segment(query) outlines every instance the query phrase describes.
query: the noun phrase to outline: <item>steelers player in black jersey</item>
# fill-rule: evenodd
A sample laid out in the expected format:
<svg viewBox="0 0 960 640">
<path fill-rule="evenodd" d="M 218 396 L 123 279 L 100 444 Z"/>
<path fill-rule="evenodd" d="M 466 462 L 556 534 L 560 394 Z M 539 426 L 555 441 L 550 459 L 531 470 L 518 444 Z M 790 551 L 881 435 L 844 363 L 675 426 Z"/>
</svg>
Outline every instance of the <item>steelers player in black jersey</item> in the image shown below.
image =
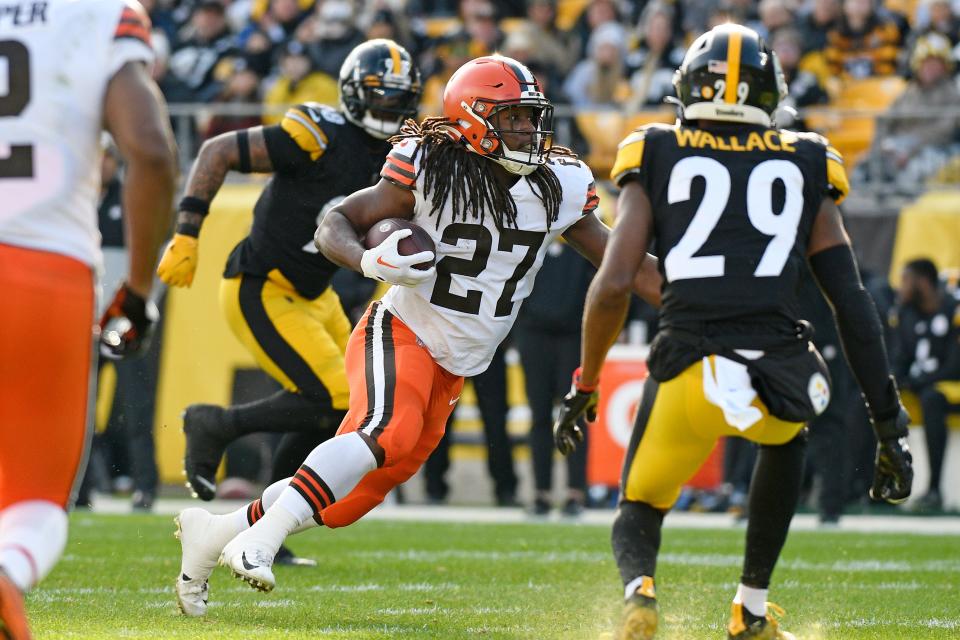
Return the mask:
<svg viewBox="0 0 960 640">
<path fill-rule="evenodd" d="M 219 300 L 232 331 L 283 389 L 266 399 L 227 408 L 203 404 L 189 406 L 184 413 L 186 444 L 185 468 L 189 485 L 205 501 L 215 496 L 215 474 L 225 447 L 233 440 L 251 432 L 268 431 L 285 433 L 275 456 L 274 474 L 290 477 L 308 451 L 334 434 L 348 406 L 348 385 L 344 369 L 344 353 L 351 326 L 329 281 L 337 268 L 316 249 L 312 238 L 323 213 L 347 196 L 375 183 L 390 147 L 387 139 L 398 132 L 404 120 L 416 114 L 421 89 L 420 74 L 408 52 L 392 40 L 378 39 L 357 46 L 345 60 L 339 76 L 340 109 L 312 103 L 298 105 L 288 110 L 279 124 L 223 134 L 204 143 L 189 176 L 175 234 L 160 262 L 157 275 L 170 286 L 190 286 L 197 266 L 199 232 L 209 206 L 229 171 L 273 174 L 254 206 L 252 230 L 233 250 L 224 269 Z"/>
<path fill-rule="evenodd" d="M 878 314 L 859 278 L 855 260 L 836 205 L 849 190 L 840 155 L 821 135 L 777 130 L 772 117 L 787 88 L 773 52 L 755 31 L 726 23 L 696 39 L 675 76 L 680 119 L 674 126 L 650 125 L 630 133 L 621 143 L 611 176 L 620 188 L 617 224 L 586 301 L 581 364 L 554 430 L 560 450 L 570 451 L 580 434 L 577 417 L 594 412 L 601 367 L 609 347 L 621 329 L 629 301 L 631 283 L 654 239 L 663 278 L 660 330 L 651 347 L 648 365 L 650 372 L 623 468 L 621 498 L 612 533 L 613 551 L 624 582 L 626 603 L 617 639 L 652 639 L 658 623 L 654 578 L 663 517 L 721 436 L 741 436 L 760 445 L 751 488 L 743 572 L 728 626 L 728 639 L 791 639 L 767 610 L 766 591 L 798 501 L 805 446 L 804 424 L 826 408 L 830 391 L 828 370 L 810 341 L 810 325 L 799 318 L 797 290 L 807 262 L 833 308 L 845 352 L 863 393 L 879 441 L 872 497 L 899 504 L 911 493 L 912 467 L 905 439 L 908 420 L 888 366 Z"/>
</svg>

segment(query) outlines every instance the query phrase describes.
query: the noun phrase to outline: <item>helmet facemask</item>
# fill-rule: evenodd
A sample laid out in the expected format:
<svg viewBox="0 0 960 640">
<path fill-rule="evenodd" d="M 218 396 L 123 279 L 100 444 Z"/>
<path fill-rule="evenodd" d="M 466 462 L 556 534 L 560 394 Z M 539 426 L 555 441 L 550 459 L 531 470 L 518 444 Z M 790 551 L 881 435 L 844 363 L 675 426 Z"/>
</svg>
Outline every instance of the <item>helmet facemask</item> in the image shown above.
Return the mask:
<svg viewBox="0 0 960 640">
<path fill-rule="evenodd" d="M 498 163 L 511 173 L 522 176 L 528 175 L 544 164 L 552 142 L 553 130 L 553 106 L 540 92 L 528 92 L 537 95 L 525 96 L 518 100 L 502 101 L 477 101 L 471 110 L 485 121 L 487 132 L 480 144 L 485 156 Z M 528 114 L 527 109 L 532 110 L 532 127 L 523 124 Z M 493 121 L 499 119 L 501 126 L 496 126 Z"/>
</svg>

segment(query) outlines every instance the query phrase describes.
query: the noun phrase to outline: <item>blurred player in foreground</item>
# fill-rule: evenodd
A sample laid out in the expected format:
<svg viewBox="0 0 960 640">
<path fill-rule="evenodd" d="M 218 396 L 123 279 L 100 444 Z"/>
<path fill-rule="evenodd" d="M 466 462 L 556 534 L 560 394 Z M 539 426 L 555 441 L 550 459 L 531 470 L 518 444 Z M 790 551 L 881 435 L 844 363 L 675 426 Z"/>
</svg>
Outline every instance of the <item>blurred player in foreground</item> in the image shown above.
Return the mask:
<svg viewBox="0 0 960 640">
<path fill-rule="evenodd" d="M 170 226 L 176 169 L 174 145 L 163 100 L 146 67 L 153 60 L 148 19 L 140 4 L 115 0 L 23 2 L 6 4 L 0 15 L 0 59 L 6 72 L 6 93 L 0 99 L 0 287 L 7 301 L 0 322 L 0 594 L 0 636 L 17 640 L 30 638 L 21 595 L 51 571 L 67 541 L 67 505 L 88 441 L 88 415 L 95 344 L 94 287 L 101 256 L 96 207 L 99 194 L 100 138 L 103 127 L 111 133 L 128 165 L 123 195 L 130 252 L 129 274 L 101 319 L 100 352 L 108 358 L 134 355 L 146 344 L 157 310 L 148 300 L 159 246 Z"/>
<path fill-rule="evenodd" d="M 350 525 L 382 501 L 391 489 L 413 476 L 434 448 L 460 395 L 464 377 L 483 371 L 514 322 L 521 303 L 529 293 L 548 246 L 561 236 L 596 265 L 601 259 L 609 231 L 593 213 L 598 202 L 590 170 L 567 150 L 549 145 L 552 108 L 529 69 L 511 58 L 495 56 L 475 59 L 461 67 L 446 85 L 443 116 L 406 127 L 388 156 L 377 185 L 350 196 L 327 214 L 316 234 L 318 248 L 335 263 L 396 286 L 370 308 L 352 334 L 345 354 L 351 406 L 337 436 L 314 449 L 292 479 L 268 487 L 252 519 L 243 511 L 210 518 L 202 544 L 184 551 L 184 562 L 208 563 L 217 559 L 257 589 L 271 590 L 276 583 L 270 566 L 285 536 L 321 523 L 332 528 Z M 388 218 L 408 218 L 428 232 L 436 246 L 436 266 L 422 271 L 413 266 L 435 258 L 431 251 L 402 256 L 396 246 L 411 230 L 397 231 L 369 250 L 357 237 Z M 636 276 L 637 290 L 657 304 L 660 281 L 652 258 L 646 271 Z"/>
<path fill-rule="evenodd" d="M 843 345 L 870 412 L 878 442 L 872 497 L 897 504 L 909 496 L 912 476 L 911 455 L 906 445 L 908 419 L 887 363 L 881 324 L 873 303 L 862 284 L 837 206 L 849 189 L 841 157 L 821 135 L 777 130 L 771 117 L 787 90 L 775 56 L 755 31 L 725 23 L 694 41 L 674 79 L 682 117 L 674 126 L 656 125 L 640 128 L 622 141 L 611 176 L 622 190 L 618 203 L 618 221 L 602 264 L 588 294 L 583 329 L 582 362 L 555 428 L 558 449 L 568 454 L 579 435 L 578 417 L 595 412 L 600 371 L 608 349 L 621 329 L 634 277 L 643 267 L 645 250 L 655 238 L 664 280 L 659 332 L 648 357 L 650 373 L 623 468 L 622 496 L 612 533 L 614 554 L 624 582 L 626 602 L 619 640 L 649 640 L 659 624 L 654 581 L 663 517 L 721 436 L 741 436 L 761 445 L 750 490 L 745 559 L 728 626 L 728 639 L 793 639 L 769 613 L 766 599 L 770 580 L 798 502 L 805 451 L 805 423 L 824 411 L 831 397 L 827 368 L 811 343 L 810 325 L 798 319 L 798 282 L 808 264 L 833 308 Z"/>
</svg>

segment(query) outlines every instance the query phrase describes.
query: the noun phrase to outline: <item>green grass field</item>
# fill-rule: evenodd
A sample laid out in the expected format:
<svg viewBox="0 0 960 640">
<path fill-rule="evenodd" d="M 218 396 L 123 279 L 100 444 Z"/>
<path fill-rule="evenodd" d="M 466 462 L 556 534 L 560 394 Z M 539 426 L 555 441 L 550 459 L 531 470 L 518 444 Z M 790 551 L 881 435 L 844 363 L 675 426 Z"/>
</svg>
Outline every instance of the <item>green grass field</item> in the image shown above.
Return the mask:
<svg viewBox="0 0 960 640">
<path fill-rule="evenodd" d="M 622 588 L 610 553 L 608 528 L 549 523 L 502 525 L 370 521 L 340 531 L 314 530 L 290 540 L 295 551 L 321 560 L 318 568 L 278 568 L 278 587 L 269 595 L 258 594 L 219 568 L 211 581 L 211 608 L 205 619 L 187 619 L 178 614 L 171 587 L 179 569 L 179 548 L 170 517 L 74 514 L 65 559 L 27 602 L 37 638 L 457 638 L 595 639 L 610 628 L 618 614 Z M 945 537 L 796 532 L 791 536 L 777 571 L 771 599 L 788 610 L 784 626 L 804 639 L 960 639 L 960 537 Z M 663 622 L 658 637 L 679 639 L 722 638 L 729 602 L 738 581 L 743 531 L 666 530 L 657 581 Z"/>
</svg>

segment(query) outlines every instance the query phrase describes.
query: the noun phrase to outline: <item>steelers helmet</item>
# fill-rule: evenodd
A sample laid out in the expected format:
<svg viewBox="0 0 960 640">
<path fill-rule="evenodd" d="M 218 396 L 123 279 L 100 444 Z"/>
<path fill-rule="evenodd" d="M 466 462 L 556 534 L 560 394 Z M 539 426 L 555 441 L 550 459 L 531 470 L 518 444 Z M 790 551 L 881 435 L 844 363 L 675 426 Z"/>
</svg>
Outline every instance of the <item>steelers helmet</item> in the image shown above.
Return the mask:
<svg viewBox="0 0 960 640">
<path fill-rule="evenodd" d="M 787 87 L 782 70 L 774 52 L 756 32 L 741 25 L 728 23 L 716 27 L 697 38 L 688 50 L 673 80 L 683 121 L 702 119 L 747 123 L 774 127 L 773 115 L 782 99 L 787 96 Z"/>
<path fill-rule="evenodd" d="M 420 73 L 411 56 L 402 46 L 389 39 L 374 39 L 359 45 L 352 50 L 341 67 L 339 78 L 339 90 L 341 107 L 347 119 L 377 139 L 386 139 L 398 133 L 404 121 L 416 115 L 421 89 Z"/>
</svg>

